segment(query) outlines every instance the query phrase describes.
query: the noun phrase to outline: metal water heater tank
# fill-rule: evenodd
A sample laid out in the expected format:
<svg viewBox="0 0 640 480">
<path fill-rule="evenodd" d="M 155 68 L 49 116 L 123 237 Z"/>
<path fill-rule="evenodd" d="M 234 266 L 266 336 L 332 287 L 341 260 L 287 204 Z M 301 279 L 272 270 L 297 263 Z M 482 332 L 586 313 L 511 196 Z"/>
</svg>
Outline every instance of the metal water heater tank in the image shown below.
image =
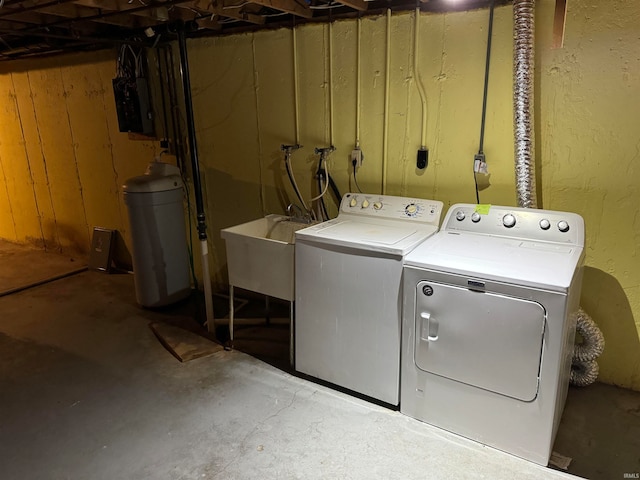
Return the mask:
<svg viewBox="0 0 640 480">
<path fill-rule="evenodd" d="M 189 262 L 185 226 L 183 203 L 183 195 L 184 189 L 179 170 L 176 166 L 159 162 L 151 162 L 144 175 L 131 178 L 123 186 L 124 200 L 128 210 L 132 244 L 132 252 L 136 297 L 139 304 L 146 307 L 157 307 L 171 304 L 190 295 Z"/>
</svg>

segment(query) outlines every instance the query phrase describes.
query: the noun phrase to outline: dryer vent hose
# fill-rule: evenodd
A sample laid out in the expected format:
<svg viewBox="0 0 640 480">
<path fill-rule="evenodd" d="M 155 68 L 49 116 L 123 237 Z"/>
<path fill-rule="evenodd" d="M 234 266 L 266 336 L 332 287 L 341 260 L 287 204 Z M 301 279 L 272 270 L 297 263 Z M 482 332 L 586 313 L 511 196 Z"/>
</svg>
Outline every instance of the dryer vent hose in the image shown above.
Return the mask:
<svg viewBox="0 0 640 480">
<path fill-rule="evenodd" d="M 599 368 L 596 359 L 600 356 L 604 349 L 605 343 L 603 335 L 599 328 L 589 315 L 581 308 L 580 308 L 577 314 L 576 332 L 582 337 L 582 342 L 575 345 L 574 350 L 571 370 L 570 383 L 576 386 L 586 386 L 594 383 L 597 378 L 599 372 Z"/>
</svg>

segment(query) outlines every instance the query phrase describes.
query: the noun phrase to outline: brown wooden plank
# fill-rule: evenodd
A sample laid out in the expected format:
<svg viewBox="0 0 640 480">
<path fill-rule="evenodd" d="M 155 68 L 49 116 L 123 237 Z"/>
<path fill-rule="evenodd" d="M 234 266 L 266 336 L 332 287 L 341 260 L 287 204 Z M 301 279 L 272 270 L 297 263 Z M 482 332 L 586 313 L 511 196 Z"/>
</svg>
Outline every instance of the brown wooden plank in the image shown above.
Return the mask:
<svg viewBox="0 0 640 480">
<path fill-rule="evenodd" d="M 362 0 L 338 0 L 338 2 L 342 4 L 350 7 L 360 11 L 366 11 L 368 7 L 368 3 L 366 1 Z M 421 0 L 424 1 L 426 0 Z"/>
<path fill-rule="evenodd" d="M 68 3 L 68 4 L 57 5 L 44 8 L 38 11 L 49 14 L 59 16 L 65 18 L 80 18 L 84 16 L 89 16 L 94 15 L 98 12 L 93 8 L 89 8 L 80 5 Z M 91 20 L 98 23 L 102 23 L 131 28 L 136 28 L 141 26 L 140 23 L 130 16 L 122 15 L 123 16 L 110 17 L 102 19 Z"/>
<path fill-rule="evenodd" d="M 563 48 L 566 18 L 567 4 L 567 0 L 556 0 L 555 9 L 553 31 L 553 35 L 552 48 Z"/>
<path fill-rule="evenodd" d="M 149 326 L 162 344 L 168 350 L 180 361 L 184 362 L 212 355 L 225 349 L 221 346 L 206 338 L 179 327 L 162 323 L 151 323 Z"/>
<path fill-rule="evenodd" d="M 312 18 L 313 14 L 312 10 L 308 7 L 301 4 L 294 0 L 250 0 L 254 3 L 260 5 L 265 6 L 288 13 L 296 15 L 305 18 Z"/>
<path fill-rule="evenodd" d="M 241 8 L 228 8 L 230 5 L 226 6 L 226 8 L 218 3 L 206 0 L 196 0 L 188 4 L 199 10 L 223 17 L 236 19 L 259 25 L 266 23 L 264 17 L 252 13 L 246 12 Z"/>
<path fill-rule="evenodd" d="M 135 2 L 129 3 L 125 0 L 76 0 L 75 4 L 112 11 L 127 11 L 138 7 L 142 4 Z M 169 20 L 168 8 L 163 7 L 159 7 L 151 9 L 132 12 L 131 15 L 135 15 L 139 17 L 149 17 L 158 21 L 165 21 Z"/>
</svg>

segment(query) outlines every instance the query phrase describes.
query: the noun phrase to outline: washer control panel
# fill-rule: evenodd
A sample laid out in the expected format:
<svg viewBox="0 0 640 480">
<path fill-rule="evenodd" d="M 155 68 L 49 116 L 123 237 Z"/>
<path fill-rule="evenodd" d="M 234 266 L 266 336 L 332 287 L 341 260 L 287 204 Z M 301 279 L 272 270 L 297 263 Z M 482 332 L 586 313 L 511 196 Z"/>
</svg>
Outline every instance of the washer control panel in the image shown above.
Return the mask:
<svg viewBox="0 0 640 480">
<path fill-rule="evenodd" d="M 457 204 L 450 207 L 446 216 L 441 230 L 452 232 L 466 232 L 531 240 L 538 240 L 579 245 L 584 245 L 584 221 L 582 217 L 575 213 L 490 205 Z"/>
<path fill-rule="evenodd" d="M 433 200 L 421 199 L 410 197 L 403 197 L 384 195 L 374 195 L 358 193 L 348 193 L 343 196 L 340 208 L 340 214 L 360 215 L 379 218 L 394 219 L 401 219 L 438 226 L 442 214 L 443 206 L 442 202 Z"/>
</svg>

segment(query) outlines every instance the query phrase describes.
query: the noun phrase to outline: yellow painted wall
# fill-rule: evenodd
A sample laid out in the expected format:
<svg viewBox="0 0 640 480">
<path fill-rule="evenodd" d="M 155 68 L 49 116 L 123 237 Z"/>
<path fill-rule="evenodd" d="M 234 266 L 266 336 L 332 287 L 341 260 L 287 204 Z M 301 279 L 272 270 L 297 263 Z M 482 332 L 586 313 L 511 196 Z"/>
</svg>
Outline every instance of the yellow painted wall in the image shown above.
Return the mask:
<svg viewBox="0 0 640 480">
<path fill-rule="evenodd" d="M 637 250 L 640 239 L 638 142 L 635 130 L 640 120 L 640 40 L 634 27 L 640 23 L 640 7 L 630 1 L 617 1 L 614 7 L 576 0 L 569 3 L 565 48 L 556 51 L 550 48 L 554 1 L 537 1 L 536 114 L 536 156 L 540 166 L 540 207 L 580 212 L 587 222 L 587 252 L 583 304 L 603 329 L 608 343 L 600 362 L 601 380 L 640 390 L 640 273 Z M 217 230 L 272 212 L 280 212 L 296 198 L 287 181 L 279 144 L 295 142 L 293 46 L 291 29 L 189 41 L 200 158 L 205 166 L 214 276 L 218 285 L 225 282 L 224 247 Z M 421 106 L 412 67 L 414 18 L 410 13 L 393 15 L 391 23 L 389 139 L 386 192 L 390 194 L 435 198 L 448 204 L 475 201 L 471 162 L 478 147 L 488 12 L 484 10 L 462 13 L 422 15 L 420 19 L 419 71 L 428 99 L 427 145 L 431 153 L 427 171 L 416 171 L 415 156 L 420 144 Z M 333 142 L 337 149 L 332 158 L 332 174 L 342 192 L 351 191 L 349 154 L 355 142 L 357 21 L 338 21 L 332 25 L 333 77 L 329 80 L 329 25 L 304 25 L 297 29 L 300 141 L 305 147 L 294 154 L 294 168 L 306 198 L 310 198 L 317 159 L 312 148 L 330 145 L 330 89 L 333 85 Z M 485 145 L 491 176 L 491 187 L 481 192 L 481 202 L 515 206 L 512 100 L 512 8 L 508 6 L 496 9 Z M 386 16 L 362 19 L 361 32 L 361 143 L 366 162 L 359 172 L 359 183 L 366 191 L 381 192 L 385 80 Z"/>
<path fill-rule="evenodd" d="M 82 254 L 89 251 L 91 234 L 94 226 L 117 229 L 128 243 L 128 220 L 121 193 L 121 186 L 127 178 L 143 173 L 146 165 L 159 151 L 156 142 L 130 141 L 126 133 L 119 133 L 111 82 L 115 74 L 115 52 L 105 51 L 97 54 L 73 55 L 45 60 L 16 62 L 0 65 L 0 98 L 2 125 L 0 135 L 0 237 L 14 241 L 41 245 L 48 249 Z M 127 249 L 120 245 L 117 254 L 127 263 Z"/>
<path fill-rule="evenodd" d="M 537 1 L 535 125 L 536 158 L 540 165 L 540 207 L 583 214 L 587 225 L 587 255 L 582 304 L 603 329 L 608 345 L 600 361 L 602 381 L 640 390 L 640 263 L 637 256 L 640 239 L 640 189 L 638 125 L 640 121 L 640 5 L 632 1 L 595 2 L 569 1 L 564 49 L 550 49 L 554 0 Z M 157 151 L 156 145 L 130 141 L 118 131 L 110 82 L 115 70 L 113 54 L 74 56 L 49 62 L 25 62 L 0 73 L 1 112 L 12 125 L 0 131 L 0 237 L 21 240 L 42 238 L 45 244 L 86 247 L 92 225 L 112 226 L 126 233 L 126 212 L 118 189 L 123 180 L 140 172 Z M 296 142 L 292 30 L 282 29 L 188 41 L 198 146 L 204 184 L 213 282 L 221 289 L 226 281 L 225 249 L 218 230 L 271 213 L 280 213 L 296 198 L 287 180 L 280 144 Z M 421 106 L 413 70 L 413 13 L 393 14 L 391 21 L 388 128 L 389 138 L 385 190 L 389 194 L 434 198 L 448 204 L 476 201 L 471 166 L 479 139 L 488 10 L 445 14 L 423 14 L 420 18 L 419 74 L 427 94 L 429 166 L 426 171 L 415 170 L 416 150 L 420 147 Z M 313 176 L 318 162 L 312 148 L 336 145 L 330 170 L 342 192 L 352 191 L 349 154 L 355 143 L 357 20 L 345 20 L 329 25 L 309 24 L 296 28 L 299 99 L 299 142 L 305 146 L 293 155 L 294 170 L 306 199 L 315 190 Z M 512 7 L 496 8 L 485 145 L 492 185 L 480 193 L 482 203 L 515 205 L 512 90 Z M 365 191 L 381 192 L 383 177 L 387 16 L 361 19 L 360 142 L 366 158 L 357 178 Z"/>
<path fill-rule="evenodd" d="M 591 2 L 569 1 L 564 49 L 553 50 L 548 47 L 552 12 L 549 7 L 539 10 L 540 38 L 538 52 L 539 89 L 537 131 L 539 142 L 538 156 L 542 163 L 541 181 L 544 207 L 575 211 L 584 216 L 587 230 L 586 246 L 587 251 L 582 304 L 602 329 L 608 344 L 599 362 L 601 380 L 640 390 L 640 133 L 640 33 L 640 3 L 632 1 Z"/>
</svg>

